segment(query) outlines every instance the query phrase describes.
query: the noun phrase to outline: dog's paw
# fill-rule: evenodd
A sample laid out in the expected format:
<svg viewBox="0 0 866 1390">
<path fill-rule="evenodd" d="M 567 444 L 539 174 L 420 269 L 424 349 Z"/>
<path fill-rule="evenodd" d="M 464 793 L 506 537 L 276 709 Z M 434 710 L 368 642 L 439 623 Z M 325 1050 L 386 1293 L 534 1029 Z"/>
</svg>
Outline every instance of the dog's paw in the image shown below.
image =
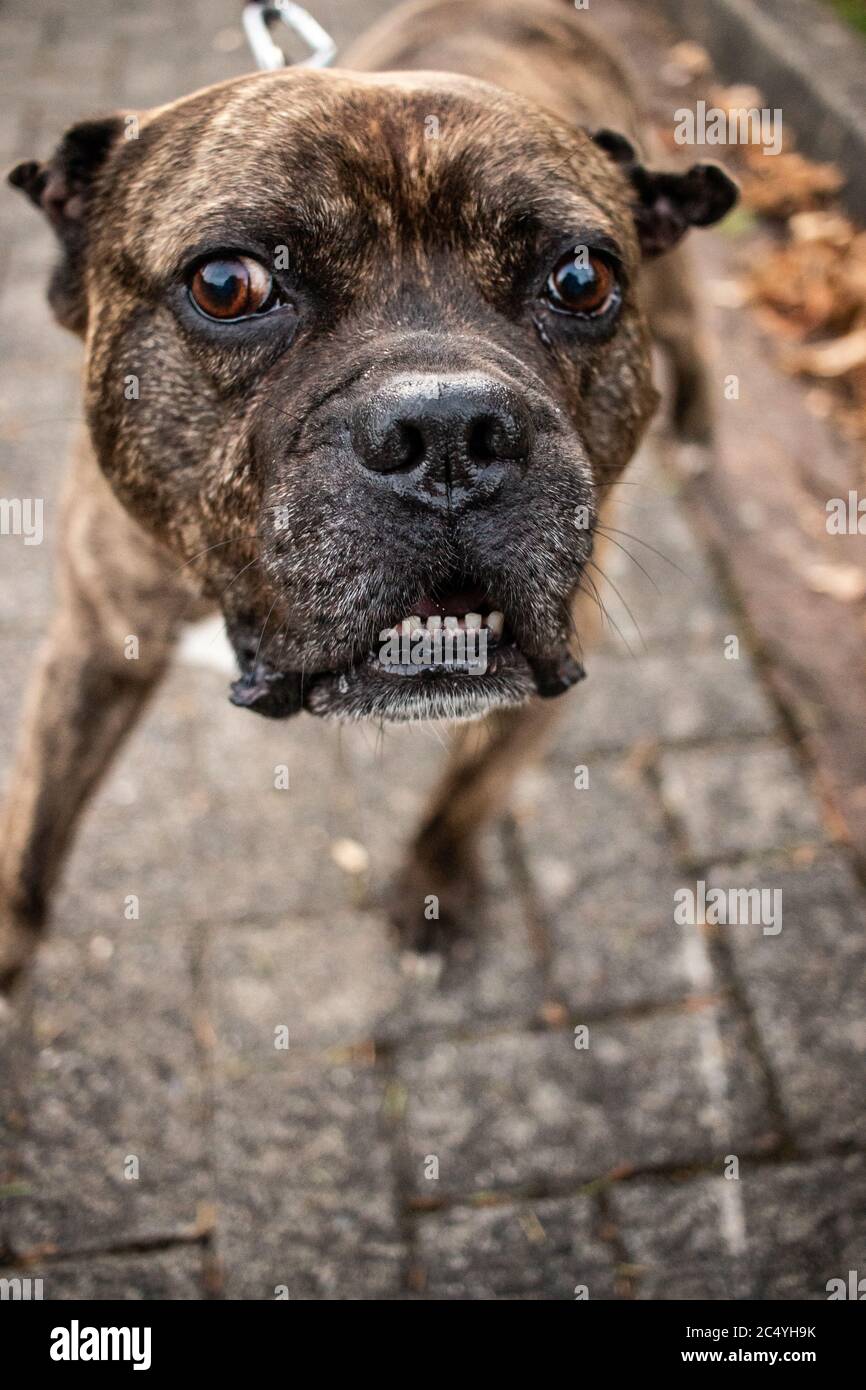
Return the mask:
<svg viewBox="0 0 866 1390">
<path fill-rule="evenodd" d="M 22 924 L 0 899 L 0 1000 L 8 999 L 23 979 L 34 954 L 36 943 L 36 934 L 32 928 Z"/>
<path fill-rule="evenodd" d="M 387 892 L 386 906 L 401 956 L 401 966 L 405 973 L 417 977 L 438 977 L 445 963 L 467 959 L 473 954 L 479 918 L 483 903 L 483 883 L 475 871 L 466 866 L 456 867 L 447 874 L 431 871 L 429 866 L 415 865 L 400 876 Z"/>
</svg>

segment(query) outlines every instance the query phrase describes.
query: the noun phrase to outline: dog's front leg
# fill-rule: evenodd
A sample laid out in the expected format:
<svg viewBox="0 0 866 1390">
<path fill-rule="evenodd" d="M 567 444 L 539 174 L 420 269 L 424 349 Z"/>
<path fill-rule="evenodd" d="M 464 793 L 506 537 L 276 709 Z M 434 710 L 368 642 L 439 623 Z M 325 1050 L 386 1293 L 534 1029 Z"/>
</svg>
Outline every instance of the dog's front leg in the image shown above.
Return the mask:
<svg viewBox="0 0 866 1390">
<path fill-rule="evenodd" d="M 68 850 L 78 816 L 126 733 L 132 728 L 167 664 L 175 635 L 190 597 L 173 576 L 178 566 L 145 537 L 112 496 L 93 462 L 82 458 L 75 470 L 65 511 L 59 563 L 59 601 L 28 696 L 23 728 L 0 819 L 0 990 L 10 987 L 32 956 L 45 923 L 50 897 Z"/>
</svg>

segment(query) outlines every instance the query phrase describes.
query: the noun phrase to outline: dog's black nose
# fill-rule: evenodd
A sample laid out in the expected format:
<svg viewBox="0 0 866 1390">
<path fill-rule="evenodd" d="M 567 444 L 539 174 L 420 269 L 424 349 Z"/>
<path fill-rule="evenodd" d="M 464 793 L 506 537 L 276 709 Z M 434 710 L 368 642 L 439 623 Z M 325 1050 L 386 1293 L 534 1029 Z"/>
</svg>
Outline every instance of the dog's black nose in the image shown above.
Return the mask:
<svg viewBox="0 0 866 1390">
<path fill-rule="evenodd" d="M 352 424 L 352 445 L 361 464 L 397 492 L 432 506 L 482 502 L 493 495 L 509 475 L 517 474 L 527 465 L 533 428 L 526 407 L 512 387 L 490 377 L 475 373 L 431 374 L 394 376 L 359 407 Z"/>
</svg>

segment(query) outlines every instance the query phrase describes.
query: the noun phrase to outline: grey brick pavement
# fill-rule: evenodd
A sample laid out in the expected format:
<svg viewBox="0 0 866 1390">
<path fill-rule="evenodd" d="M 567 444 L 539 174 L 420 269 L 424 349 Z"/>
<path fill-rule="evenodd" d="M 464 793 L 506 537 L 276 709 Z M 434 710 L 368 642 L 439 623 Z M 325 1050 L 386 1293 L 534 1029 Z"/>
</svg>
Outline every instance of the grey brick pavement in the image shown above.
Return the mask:
<svg viewBox="0 0 866 1390">
<path fill-rule="evenodd" d="M 628 542 L 654 582 L 617 551 L 609 569 L 634 618 L 605 590 L 615 621 L 543 764 L 526 775 L 512 815 L 486 847 L 491 892 L 473 949 L 439 980 L 406 977 L 389 941 L 380 903 L 405 834 L 443 757 L 441 734 L 330 730 L 309 719 L 274 726 L 229 707 L 221 675 L 199 667 L 172 674 L 86 819 L 28 1005 L 5 1041 L 0 1219 L 6 1266 L 44 1279 L 47 1298 L 271 1298 L 281 1284 L 296 1298 L 572 1298 L 580 1285 L 594 1298 L 824 1298 L 826 1279 L 866 1265 L 863 1073 L 866 948 L 863 891 L 825 829 L 812 772 L 789 741 L 754 665 L 734 602 L 723 590 L 655 447 L 630 472 L 620 523 L 674 563 Z M 0 144 L 7 159 L 45 152 L 67 121 L 114 103 L 153 103 L 246 67 L 233 1 L 43 4 L 0 6 L 7 100 Z M 51 239 L 11 193 L 1 194 L 0 222 L 9 239 L 0 272 L 0 495 L 46 498 L 46 544 L 0 538 L 0 759 L 8 764 L 21 692 L 50 603 L 52 543 L 64 461 L 79 420 L 76 346 L 51 325 L 43 294 Z M 782 888 L 785 926 L 775 937 L 755 926 L 675 926 L 674 891 L 703 880 L 712 886 Z M 340 38 L 388 4 L 340 5 L 315 7 Z M 290 790 L 274 790 L 275 764 L 289 765 Z M 139 895 L 140 920 L 124 919 L 127 894 Z M 740 659 L 725 658 L 728 635 L 740 635 Z M 277 1028 L 288 1028 L 289 1050 L 274 1048 Z M 587 767 L 589 787 L 575 788 L 576 767 Z"/>
</svg>

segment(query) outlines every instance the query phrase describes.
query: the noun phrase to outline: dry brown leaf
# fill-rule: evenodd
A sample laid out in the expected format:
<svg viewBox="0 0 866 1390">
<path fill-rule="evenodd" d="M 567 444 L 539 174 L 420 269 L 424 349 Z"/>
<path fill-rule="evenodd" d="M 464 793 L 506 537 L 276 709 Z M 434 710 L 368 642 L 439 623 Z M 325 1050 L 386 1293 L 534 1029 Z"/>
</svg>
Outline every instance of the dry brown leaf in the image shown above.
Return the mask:
<svg viewBox="0 0 866 1390">
<path fill-rule="evenodd" d="M 709 104 L 725 111 L 759 109 L 764 108 L 765 104 L 763 95 L 757 87 L 744 84 L 735 84 L 730 86 L 716 85 L 711 86 L 709 90 Z"/>
<path fill-rule="evenodd" d="M 840 338 L 788 352 L 786 365 L 792 370 L 820 377 L 835 377 L 847 374 L 855 367 L 866 364 L 866 327 L 862 327 Z"/>
<path fill-rule="evenodd" d="M 683 40 L 673 45 L 668 54 L 670 60 L 693 76 L 700 76 L 710 71 L 712 65 L 710 57 L 706 49 L 697 42 L 690 40 Z"/>
<path fill-rule="evenodd" d="M 841 191 L 845 181 L 841 172 L 835 165 L 815 163 L 792 151 L 767 157 L 760 146 L 743 146 L 742 155 L 746 168 L 742 181 L 743 201 L 752 211 L 771 218 L 785 219 L 800 211 L 809 211 L 822 208 Z"/>
<path fill-rule="evenodd" d="M 819 333 L 848 333 L 866 311 L 866 289 L 861 266 L 851 257 L 822 241 L 800 241 L 790 243 L 770 253 L 753 268 L 749 277 L 749 285 L 753 298 L 771 307 L 796 325 L 803 336 Z"/>
<path fill-rule="evenodd" d="M 846 603 L 858 601 L 866 596 L 866 573 L 856 566 L 826 563 L 822 562 L 809 565 L 805 573 L 807 583 L 813 591 Z"/>
<path fill-rule="evenodd" d="M 852 245 L 855 235 L 854 223 L 836 211 L 821 211 L 795 213 L 789 220 L 789 229 L 795 242 L 812 242 L 821 241 L 838 248 L 848 248 Z"/>
</svg>

